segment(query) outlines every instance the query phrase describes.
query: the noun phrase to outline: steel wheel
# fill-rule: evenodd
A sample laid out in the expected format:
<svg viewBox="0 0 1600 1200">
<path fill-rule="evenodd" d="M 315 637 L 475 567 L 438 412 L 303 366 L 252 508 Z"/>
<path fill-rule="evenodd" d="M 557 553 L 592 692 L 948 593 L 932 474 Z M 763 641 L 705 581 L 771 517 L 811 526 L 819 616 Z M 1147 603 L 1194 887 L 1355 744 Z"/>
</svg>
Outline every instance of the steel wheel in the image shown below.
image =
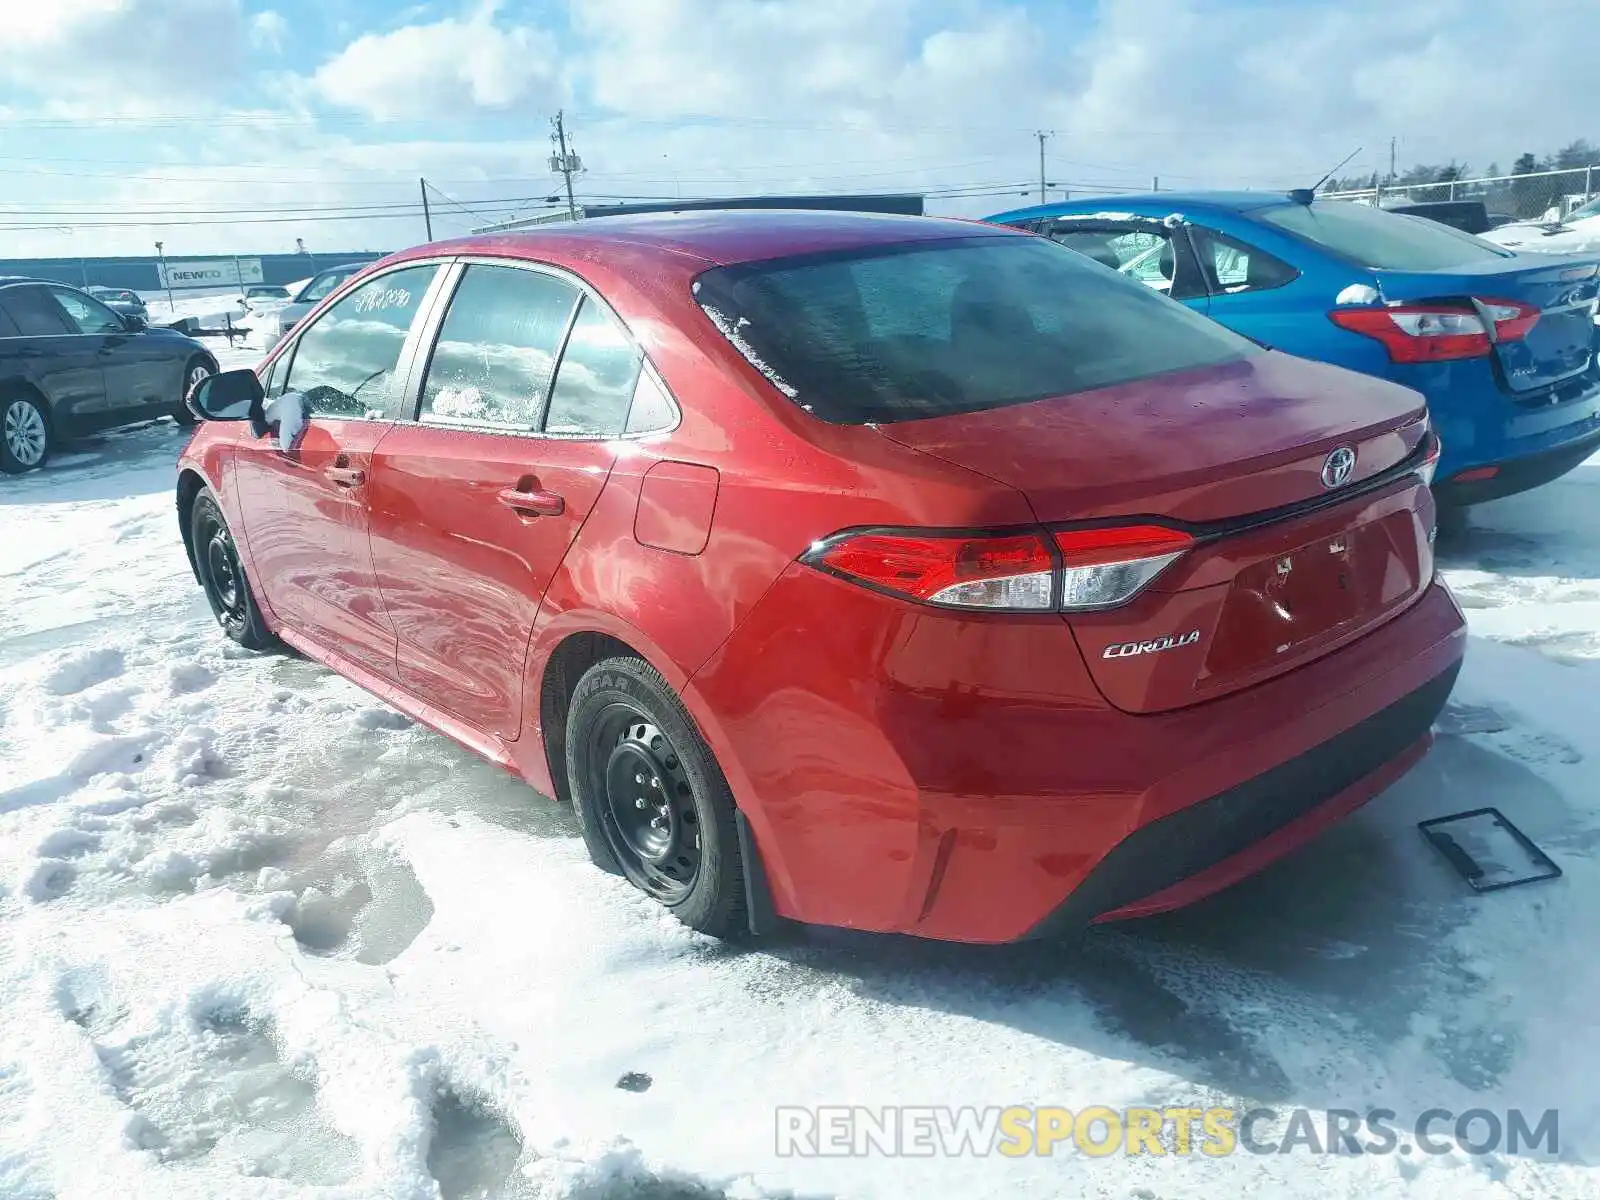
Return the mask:
<svg viewBox="0 0 1600 1200">
<path fill-rule="evenodd" d="M 736 807 L 724 774 L 679 697 L 657 670 L 635 655 L 618 655 L 591 664 L 573 689 L 562 748 L 570 794 L 587 849 L 598 866 L 621 875 L 693 929 L 719 937 L 737 936 L 749 928 Z"/>
<path fill-rule="evenodd" d="M 220 624 L 233 637 L 243 630 L 249 618 L 243 571 L 230 533 L 214 506 L 207 505 L 197 511 L 195 521 L 195 548 L 200 577 L 208 601 Z"/>
<path fill-rule="evenodd" d="M 193 366 L 188 373 L 186 383 L 185 396 L 189 395 L 199 383 L 210 376 L 212 372 L 206 364 L 201 363 Z"/>
<path fill-rule="evenodd" d="M 27 470 L 38 466 L 44 459 L 49 443 L 48 427 L 43 413 L 34 400 L 25 397 L 15 399 L 6 404 L 0 429 L 3 433 L 6 449 L 21 469 Z"/>
<path fill-rule="evenodd" d="M 615 703 L 604 709 L 592 727 L 592 751 L 589 761 L 598 767 L 601 817 L 608 840 L 626 877 L 642 890 L 669 905 L 679 903 L 695 884 L 701 868 L 701 837 L 693 789 L 676 748 L 649 716 L 630 704 Z"/>
</svg>

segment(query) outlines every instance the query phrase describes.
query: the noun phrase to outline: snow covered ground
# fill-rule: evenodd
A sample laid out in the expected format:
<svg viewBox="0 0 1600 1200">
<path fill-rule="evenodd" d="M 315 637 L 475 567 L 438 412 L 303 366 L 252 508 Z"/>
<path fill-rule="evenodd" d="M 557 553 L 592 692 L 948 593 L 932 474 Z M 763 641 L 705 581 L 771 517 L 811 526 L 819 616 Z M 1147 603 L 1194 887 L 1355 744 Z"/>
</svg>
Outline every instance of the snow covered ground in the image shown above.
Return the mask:
<svg viewBox="0 0 1600 1200">
<path fill-rule="evenodd" d="M 219 634 L 182 558 L 170 494 L 181 431 L 162 422 L 85 442 L 36 475 L 0 481 L 0 1195 L 9 1200 L 106 1197 L 688 1198 L 731 1197 L 1375 1197 L 1600 1196 L 1600 1022 L 1600 787 L 1600 730 L 1600 460 L 1539 493 L 1490 506 L 1444 562 L 1477 634 L 1434 752 L 1409 776 L 1349 822 L 1264 875 L 1185 913 L 1095 933 L 1080 947 L 971 948 L 811 931 L 752 948 L 719 945 L 687 932 L 585 859 L 569 813 L 305 659 L 239 652 Z M 778 1105 L 1302 1106 L 1396 1111 L 1402 1128 L 1426 1108 L 1559 1110 L 1559 1152 L 1326 1155 L 959 1157 L 777 1157 L 773 1144 Z M 1421 841 L 1417 819 L 1497 804 L 1562 864 L 1563 880 L 1477 897 Z"/>
<path fill-rule="evenodd" d="M 197 318 L 205 328 L 221 328 L 230 317 L 235 325 L 248 326 L 252 315 L 241 302 L 242 288 L 234 287 L 223 289 L 207 289 L 192 291 L 175 291 L 170 295 L 165 291 L 148 291 L 139 293 L 146 303 L 149 323 L 163 325 L 188 317 Z M 310 278 L 285 285 L 291 296 L 296 295 Z M 261 302 L 258 311 L 265 312 L 281 306 L 289 301 Z"/>
</svg>

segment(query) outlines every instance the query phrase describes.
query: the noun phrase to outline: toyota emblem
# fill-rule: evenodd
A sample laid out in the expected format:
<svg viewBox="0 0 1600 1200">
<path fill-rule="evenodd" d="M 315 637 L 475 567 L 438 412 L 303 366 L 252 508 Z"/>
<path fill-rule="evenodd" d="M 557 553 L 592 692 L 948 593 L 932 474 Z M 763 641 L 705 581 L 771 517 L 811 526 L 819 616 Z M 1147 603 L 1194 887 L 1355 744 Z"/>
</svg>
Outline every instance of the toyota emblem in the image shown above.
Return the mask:
<svg viewBox="0 0 1600 1200">
<path fill-rule="evenodd" d="M 1335 489 L 1347 483 L 1351 477 L 1356 463 L 1356 452 L 1350 447 L 1339 447 L 1328 455 L 1321 469 L 1321 481 L 1326 489 Z"/>
</svg>

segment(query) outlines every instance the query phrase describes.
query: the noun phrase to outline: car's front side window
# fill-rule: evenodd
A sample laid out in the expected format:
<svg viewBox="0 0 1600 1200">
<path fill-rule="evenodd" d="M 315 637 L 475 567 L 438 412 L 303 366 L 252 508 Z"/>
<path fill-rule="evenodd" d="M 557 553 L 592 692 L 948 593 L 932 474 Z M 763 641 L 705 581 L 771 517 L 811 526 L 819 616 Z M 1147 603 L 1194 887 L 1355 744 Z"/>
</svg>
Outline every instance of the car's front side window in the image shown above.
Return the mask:
<svg viewBox="0 0 1600 1200">
<path fill-rule="evenodd" d="M 126 332 L 126 327 L 120 318 L 109 308 L 84 294 L 65 289 L 51 288 L 50 291 L 79 334 L 109 334 Z"/>
<path fill-rule="evenodd" d="M 300 335 L 294 348 L 284 389 L 304 394 L 311 416 L 357 419 L 391 410 L 398 398 L 397 372 L 406 338 L 439 266 L 435 263 L 396 270 L 371 279 L 328 309 Z"/>
<path fill-rule="evenodd" d="M 469 264 L 449 306 L 430 360 L 422 392 L 419 421 L 443 425 L 484 425 L 526 432 L 539 429 L 558 353 L 581 293 L 574 285 L 545 272 L 513 267 Z"/>
</svg>

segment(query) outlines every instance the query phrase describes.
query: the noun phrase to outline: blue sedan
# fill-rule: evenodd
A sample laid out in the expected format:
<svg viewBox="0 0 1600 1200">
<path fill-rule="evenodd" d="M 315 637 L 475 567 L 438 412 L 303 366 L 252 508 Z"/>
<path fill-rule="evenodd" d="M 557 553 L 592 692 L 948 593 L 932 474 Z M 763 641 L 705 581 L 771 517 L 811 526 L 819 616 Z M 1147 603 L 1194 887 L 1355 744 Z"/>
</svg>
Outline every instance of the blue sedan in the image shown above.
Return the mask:
<svg viewBox="0 0 1600 1200">
<path fill-rule="evenodd" d="M 1519 255 L 1433 221 L 1297 193 L 1165 193 L 1044 205 L 998 214 L 988 220 L 1036 231 L 1145 283 L 1272 348 L 1394 380 L 1424 394 L 1444 446 L 1435 493 L 1443 506 L 1464 506 L 1523 491 L 1565 474 L 1600 447 L 1600 367 L 1596 361 L 1600 255 Z"/>
</svg>

